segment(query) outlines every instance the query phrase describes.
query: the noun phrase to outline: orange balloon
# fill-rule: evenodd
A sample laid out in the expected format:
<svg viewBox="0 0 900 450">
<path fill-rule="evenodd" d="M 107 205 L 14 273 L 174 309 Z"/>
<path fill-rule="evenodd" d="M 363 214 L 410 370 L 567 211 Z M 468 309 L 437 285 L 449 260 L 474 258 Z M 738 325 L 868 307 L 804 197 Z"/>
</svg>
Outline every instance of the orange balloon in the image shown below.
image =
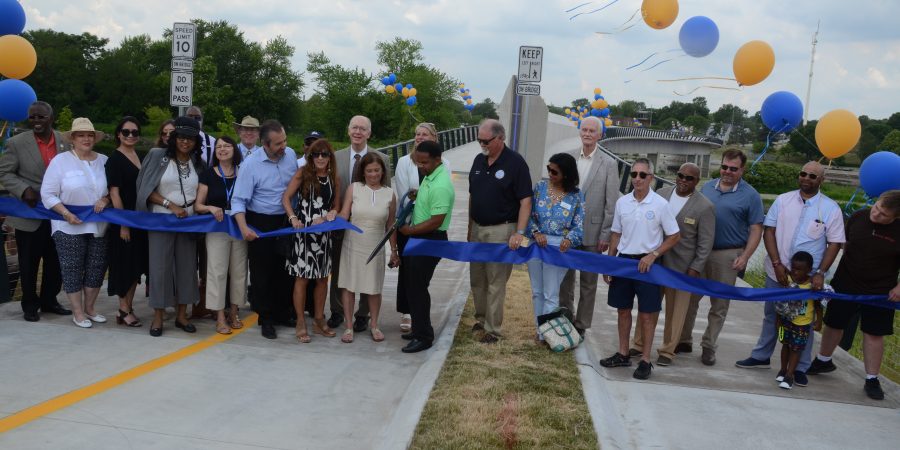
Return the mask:
<svg viewBox="0 0 900 450">
<path fill-rule="evenodd" d="M 609 106 L 608 102 L 604 99 L 601 99 L 597 100 L 597 109 L 603 109 L 608 107 Z"/>
<path fill-rule="evenodd" d="M 861 125 L 857 116 L 848 110 L 840 109 L 836 109 L 825 114 L 819 121 L 816 126 L 815 133 L 815 139 L 821 153 L 828 158 L 833 159 L 840 157 L 849 152 L 859 141 L 861 134 Z"/>
<path fill-rule="evenodd" d="M 413 88 L 409 90 L 409 96 L 416 96 L 417 94 L 417 89 L 415 88 Z"/>
<path fill-rule="evenodd" d="M 738 84 L 744 86 L 751 86 L 759 83 L 767 78 L 773 70 L 775 62 L 775 55 L 773 49 L 768 43 L 758 40 L 748 42 L 739 48 L 734 57 L 733 64 L 733 71 Z"/>
<path fill-rule="evenodd" d="M 601 89 L 599 88 L 595 88 L 593 93 L 598 95 L 602 93 Z"/>
<path fill-rule="evenodd" d="M 24 38 L 18 35 L 5 35 L 0 38 L 0 72 L 5 78 L 19 79 L 23 79 L 32 73 L 36 66 L 37 59 L 36 52 L 31 43 Z"/>
<path fill-rule="evenodd" d="M 641 8 L 643 19 L 649 26 L 655 29 L 664 29 L 671 25 L 677 18 L 679 7 L 677 0 L 643 0 Z"/>
</svg>

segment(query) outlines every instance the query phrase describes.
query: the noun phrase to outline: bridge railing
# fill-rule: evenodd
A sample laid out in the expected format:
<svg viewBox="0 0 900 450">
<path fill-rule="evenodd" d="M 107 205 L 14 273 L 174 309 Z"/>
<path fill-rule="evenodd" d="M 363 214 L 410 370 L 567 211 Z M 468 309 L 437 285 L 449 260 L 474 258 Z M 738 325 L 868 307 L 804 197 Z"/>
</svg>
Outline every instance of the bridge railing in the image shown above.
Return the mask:
<svg viewBox="0 0 900 450">
<path fill-rule="evenodd" d="M 597 146 L 599 150 L 616 160 L 618 167 L 618 171 L 620 175 L 620 179 L 619 190 L 624 194 L 630 192 L 632 188 L 629 182 L 630 180 L 630 172 L 633 163 L 623 159 L 599 144 Z M 666 185 L 674 185 L 673 181 L 658 176 L 654 176 L 655 181 L 654 190 L 657 190 Z"/>
<path fill-rule="evenodd" d="M 636 127 L 611 127 L 606 129 L 603 140 L 618 138 L 630 138 L 628 137 L 644 138 L 674 139 L 695 142 L 704 142 L 722 145 L 722 140 L 717 138 L 704 136 L 697 136 L 677 131 L 667 131 Z"/>
<path fill-rule="evenodd" d="M 478 125 L 471 125 L 442 131 L 438 132 L 438 141 L 444 151 L 467 144 L 476 140 L 478 129 Z M 392 167 L 396 167 L 397 161 L 402 157 L 410 153 L 414 147 L 414 138 L 377 149 L 390 157 L 391 161 Z"/>
</svg>

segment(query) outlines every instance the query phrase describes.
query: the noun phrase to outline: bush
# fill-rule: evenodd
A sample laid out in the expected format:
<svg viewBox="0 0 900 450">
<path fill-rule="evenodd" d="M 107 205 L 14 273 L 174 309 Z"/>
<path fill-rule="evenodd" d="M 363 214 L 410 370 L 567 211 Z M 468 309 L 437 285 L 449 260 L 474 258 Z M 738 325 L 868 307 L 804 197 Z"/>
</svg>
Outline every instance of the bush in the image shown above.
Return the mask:
<svg viewBox="0 0 900 450">
<path fill-rule="evenodd" d="M 798 171 L 796 167 L 790 165 L 766 161 L 762 161 L 755 166 L 751 173 L 750 166 L 750 162 L 748 161 L 747 169 L 744 174 L 743 178 L 756 189 L 759 193 L 780 194 L 797 188 L 797 177 Z"/>
</svg>

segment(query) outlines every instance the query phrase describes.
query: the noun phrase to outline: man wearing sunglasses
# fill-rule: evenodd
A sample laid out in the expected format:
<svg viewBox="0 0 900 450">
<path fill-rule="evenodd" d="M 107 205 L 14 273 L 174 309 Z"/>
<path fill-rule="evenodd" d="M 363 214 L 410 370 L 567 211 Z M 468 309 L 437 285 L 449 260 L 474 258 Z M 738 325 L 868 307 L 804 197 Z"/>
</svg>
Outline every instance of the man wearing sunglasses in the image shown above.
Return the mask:
<svg viewBox="0 0 900 450">
<path fill-rule="evenodd" d="M 716 217 L 715 238 L 712 251 L 708 259 L 705 272 L 706 278 L 733 286 L 738 276 L 746 269 L 747 263 L 759 244 L 762 236 L 764 215 L 761 198 L 757 191 L 742 178 L 747 158 L 741 150 L 729 149 L 723 153 L 720 171 L 720 178 L 708 181 L 701 189 L 701 193 L 714 204 Z M 701 344 L 702 350 L 701 361 L 704 365 L 713 366 L 716 360 L 717 339 L 724 325 L 729 307 L 729 299 L 710 297 L 711 304 L 708 316 L 708 325 L 703 335 Z M 700 298 L 692 299 L 685 323 L 686 330 L 693 330 Z M 691 340 L 687 339 L 678 345 L 677 351 L 686 353 L 691 351 Z"/>
<path fill-rule="evenodd" d="M 483 152 L 475 157 L 469 173 L 469 215 L 468 242 L 507 243 L 513 251 L 520 246 L 525 233 L 531 209 L 533 192 L 529 168 L 523 157 L 505 145 L 505 129 L 499 121 L 494 119 L 485 119 L 479 127 L 477 138 Z M 501 328 L 507 283 L 512 271 L 512 264 L 490 263 L 470 263 L 470 283 L 474 302 L 476 323 L 471 330 L 476 333 L 483 332 L 478 341 L 487 344 L 497 342 L 502 335 Z"/>
<path fill-rule="evenodd" d="M 607 252 L 609 246 L 610 232 L 616 202 L 620 195 L 618 189 L 619 177 L 617 163 L 613 158 L 597 150 L 597 144 L 602 137 L 603 127 L 599 118 L 591 116 L 582 120 L 579 132 L 582 144 L 581 148 L 568 152 L 576 159 L 579 177 L 579 188 L 584 195 L 584 233 L 583 244 L 577 249 L 597 253 Z M 580 293 L 577 310 L 574 306 L 575 270 L 568 270 L 561 284 L 559 296 L 560 306 L 575 312 L 574 327 L 583 336 L 586 329 L 591 328 L 596 295 L 598 274 L 585 271 L 579 272 Z"/>
<path fill-rule="evenodd" d="M 45 170 L 56 155 L 69 150 L 72 146 L 67 143 L 62 134 L 52 129 L 53 109 L 47 102 L 37 101 L 30 106 L 28 112 L 28 122 L 32 130 L 12 137 L 6 143 L 6 150 L 0 157 L 0 184 L 13 195 L 33 208 L 40 202 L 40 192 Z M 51 236 L 50 221 L 18 218 L 10 216 L 5 220 L 15 231 L 22 290 L 23 294 L 21 305 L 26 321 L 35 322 L 40 319 L 39 312 L 69 315 L 73 313 L 58 303 L 57 296 L 62 286 L 62 282 L 57 251 Z M 43 260 L 41 292 L 37 291 L 38 267 Z"/>
<path fill-rule="evenodd" d="M 668 208 L 677 221 L 681 237 L 677 244 L 663 257 L 663 266 L 678 272 L 687 274 L 694 277 L 701 277 L 712 249 L 715 235 L 715 214 L 713 204 L 696 190 L 700 177 L 700 169 L 695 163 L 685 163 L 678 169 L 675 187 L 666 186 L 657 193 L 668 202 Z M 675 348 L 679 344 L 686 316 L 694 294 L 687 291 L 664 287 L 663 291 L 666 312 L 662 346 L 658 348 L 657 364 L 661 366 L 671 365 L 675 357 Z M 641 327 L 635 327 L 634 340 L 628 354 L 634 356 L 642 354 L 643 342 L 643 333 Z"/>
<path fill-rule="evenodd" d="M 207 165 L 211 165 L 213 160 L 212 156 L 215 151 L 215 144 L 216 138 L 202 131 L 203 125 L 203 114 L 201 110 L 198 106 L 190 106 L 186 111 L 186 116 L 195 119 L 200 124 L 201 152 L 201 158 Z"/>
<path fill-rule="evenodd" d="M 654 181 L 652 164 L 647 158 L 637 158 L 632 165 L 630 175 L 634 191 L 617 200 L 611 230 L 609 255 L 637 261 L 639 273 L 647 273 L 658 258 L 677 244 L 680 238 L 680 229 L 664 198 L 649 189 Z M 644 337 L 641 360 L 633 374 L 634 379 L 649 379 L 653 367 L 649 360 L 658 314 L 661 309 L 661 294 L 659 285 L 644 281 L 604 275 L 604 281 L 609 285 L 608 305 L 617 309 L 618 340 L 618 351 L 613 355 L 600 361 L 601 366 L 612 368 L 631 365 L 628 347 L 631 332 L 634 297 L 638 298 L 638 325 Z"/>
<path fill-rule="evenodd" d="M 823 166 L 814 160 L 805 164 L 799 173 L 798 180 L 799 189 L 779 195 L 766 214 L 763 240 L 768 257 L 765 261 L 766 278 L 764 287 L 771 288 L 788 287 L 790 283 L 788 276 L 790 257 L 798 251 L 805 251 L 813 256 L 812 289 L 817 290 L 823 289 L 826 273 L 834 262 L 841 246 L 845 241 L 843 214 L 838 204 L 820 192 L 820 187 L 825 178 Z M 749 357 L 736 362 L 736 367 L 768 369 L 777 340 L 776 314 L 773 301 L 764 304 L 764 317 L 759 338 Z M 794 384 L 804 387 L 807 383 L 806 372 L 811 362 L 814 334 L 811 332 L 809 341 L 794 374 Z"/>
</svg>

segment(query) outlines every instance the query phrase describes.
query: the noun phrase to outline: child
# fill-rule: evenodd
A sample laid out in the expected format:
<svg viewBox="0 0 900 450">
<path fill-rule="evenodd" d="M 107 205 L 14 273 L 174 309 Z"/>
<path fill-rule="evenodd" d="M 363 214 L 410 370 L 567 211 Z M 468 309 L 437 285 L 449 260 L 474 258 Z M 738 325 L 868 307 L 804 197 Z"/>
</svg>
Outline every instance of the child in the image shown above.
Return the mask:
<svg viewBox="0 0 900 450">
<path fill-rule="evenodd" d="M 811 300 L 781 301 L 775 304 L 779 340 L 783 345 L 781 355 L 781 368 L 776 379 L 781 389 L 791 389 L 794 383 L 793 376 L 799 361 L 800 356 L 807 344 L 818 307 L 818 301 Z M 791 286 L 802 289 L 811 289 L 810 273 L 813 265 L 813 258 L 808 252 L 800 251 L 792 256 L 789 276 L 792 281 Z"/>
</svg>

